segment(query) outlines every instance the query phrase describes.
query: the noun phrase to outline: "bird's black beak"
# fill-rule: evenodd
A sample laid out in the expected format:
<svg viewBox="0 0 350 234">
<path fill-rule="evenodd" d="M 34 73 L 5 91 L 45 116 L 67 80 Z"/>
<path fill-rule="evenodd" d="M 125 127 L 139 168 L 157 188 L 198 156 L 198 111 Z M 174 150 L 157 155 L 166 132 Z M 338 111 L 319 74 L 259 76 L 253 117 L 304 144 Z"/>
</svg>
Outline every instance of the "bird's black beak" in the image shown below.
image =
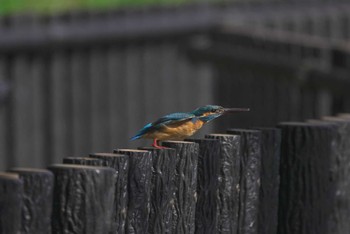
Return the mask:
<svg viewBox="0 0 350 234">
<path fill-rule="evenodd" d="M 224 113 L 231 113 L 242 112 L 246 112 L 251 110 L 248 108 L 224 108 Z"/>
</svg>

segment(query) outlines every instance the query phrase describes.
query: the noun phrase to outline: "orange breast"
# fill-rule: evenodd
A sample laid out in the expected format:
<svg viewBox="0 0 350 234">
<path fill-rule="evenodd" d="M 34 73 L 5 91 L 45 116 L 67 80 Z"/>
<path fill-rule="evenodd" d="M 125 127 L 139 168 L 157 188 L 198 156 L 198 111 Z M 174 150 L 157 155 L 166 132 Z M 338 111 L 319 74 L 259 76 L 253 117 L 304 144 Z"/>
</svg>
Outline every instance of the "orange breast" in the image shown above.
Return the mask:
<svg viewBox="0 0 350 234">
<path fill-rule="evenodd" d="M 203 126 L 204 122 L 200 120 L 195 120 L 197 121 L 188 120 L 190 121 L 181 122 L 162 127 L 162 128 L 158 130 L 147 134 L 143 137 L 148 138 L 162 140 L 182 140 L 192 135 Z"/>
</svg>

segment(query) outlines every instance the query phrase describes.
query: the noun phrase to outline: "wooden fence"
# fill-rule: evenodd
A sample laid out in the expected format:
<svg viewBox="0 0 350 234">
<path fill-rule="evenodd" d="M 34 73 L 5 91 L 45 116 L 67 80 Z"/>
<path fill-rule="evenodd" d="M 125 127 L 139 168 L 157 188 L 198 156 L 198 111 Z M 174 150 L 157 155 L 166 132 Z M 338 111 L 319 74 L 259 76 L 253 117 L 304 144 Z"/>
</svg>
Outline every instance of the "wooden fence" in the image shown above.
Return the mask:
<svg viewBox="0 0 350 234">
<path fill-rule="evenodd" d="M 80 157 L 66 157 L 63 164 L 53 164 L 46 169 L 14 168 L 0 174 L 0 233 L 196 233 L 248 233 L 271 234 L 277 233 L 290 234 L 344 234 L 350 231 L 348 219 L 350 211 L 350 187 L 348 182 L 350 122 L 349 114 L 342 114 L 335 117 L 324 117 L 320 120 L 309 120 L 305 122 L 281 122 L 274 128 L 252 128 L 248 129 L 230 128 L 223 134 L 207 134 L 205 138 L 182 141 L 174 141 L 162 142 L 167 149 L 144 148 L 134 149 L 116 149 L 111 153 L 96 153 Z"/>
<path fill-rule="evenodd" d="M 237 116 L 233 122 L 225 117 L 220 124 L 208 126 L 202 131 L 202 135 L 209 133 L 213 128 L 222 129 L 226 126 L 246 127 L 251 126 L 270 126 L 279 121 L 301 120 L 350 110 L 348 95 L 343 91 L 347 86 L 348 65 L 345 61 L 349 54 L 346 49 L 326 39 L 283 33 L 284 27 L 269 27 L 271 21 L 277 24 L 281 19 L 276 16 L 277 12 L 288 12 L 283 19 L 301 19 L 294 14 L 312 18 L 307 24 L 313 28 L 336 28 L 348 36 L 348 4 L 340 2 L 321 4 L 312 1 L 301 5 L 292 3 L 276 4 L 219 4 L 212 6 L 208 4 L 190 6 L 102 12 L 78 12 L 49 16 L 24 15 L 3 17 L 0 22 L 0 170 L 15 166 L 38 167 L 61 161 L 63 157 L 106 151 L 116 147 L 135 147 L 139 144 L 127 141 L 143 124 L 169 112 L 189 111 L 199 106 L 210 103 L 231 106 L 249 106 L 255 113 L 247 118 Z M 324 24 L 321 18 L 323 11 L 325 16 L 340 17 L 331 24 Z M 319 13 L 313 18 L 310 11 Z M 335 14 L 338 8 L 343 14 Z M 279 63 L 275 61 L 284 61 L 289 65 Z M 318 81 L 324 81 L 321 88 Z"/>
</svg>

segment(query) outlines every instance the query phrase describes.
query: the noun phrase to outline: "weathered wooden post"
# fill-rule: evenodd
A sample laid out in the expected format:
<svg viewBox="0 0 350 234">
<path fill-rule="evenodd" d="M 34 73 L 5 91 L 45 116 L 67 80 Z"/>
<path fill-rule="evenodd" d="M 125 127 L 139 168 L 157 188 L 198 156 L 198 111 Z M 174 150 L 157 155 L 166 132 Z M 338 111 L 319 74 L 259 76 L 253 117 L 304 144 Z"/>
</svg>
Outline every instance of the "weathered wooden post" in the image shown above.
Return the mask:
<svg viewBox="0 0 350 234">
<path fill-rule="evenodd" d="M 51 217 L 52 209 L 53 187 L 54 176 L 50 171 L 42 169 L 20 168 L 14 168 L 8 171 L 18 174 L 20 179 L 23 181 L 23 197 L 22 210 L 21 233 L 51 233 Z"/>
<path fill-rule="evenodd" d="M 176 161 L 176 151 L 173 149 L 158 149 L 150 147 L 145 147 L 140 149 L 151 151 L 152 155 L 152 169 L 151 192 L 151 201 L 149 221 L 148 233 L 171 233 L 174 219 L 173 214 L 173 210 L 175 186 L 174 181 L 175 177 Z"/>
<path fill-rule="evenodd" d="M 152 156 L 150 152 L 145 150 L 117 149 L 113 153 L 120 154 L 124 154 L 129 156 L 129 162 L 128 185 L 128 207 L 126 223 L 126 233 L 143 233 L 147 232 L 148 228 L 148 224 L 150 208 L 151 187 L 152 165 Z"/>
<path fill-rule="evenodd" d="M 200 184 L 203 184 L 203 188 L 199 187 L 199 194 L 198 201 L 201 201 L 208 205 L 202 207 L 198 204 L 197 212 L 202 213 L 198 217 L 203 220 L 196 220 L 197 227 L 196 233 L 236 233 L 238 226 L 238 215 L 239 193 L 240 169 L 240 136 L 236 135 L 222 134 L 211 134 L 206 136 L 207 140 L 214 142 L 203 142 L 200 145 L 200 158 L 198 172 L 199 179 L 201 180 Z M 208 215 L 212 213 L 215 219 L 211 221 Z M 212 201 L 213 205 L 211 208 L 207 203 Z M 209 188 L 210 193 L 206 192 Z"/>
<path fill-rule="evenodd" d="M 115 187 L 115 170 L 111 168 L 80 165 L 56 164 L 48 168 L 55 174 L 53 203 L 52 224 L 52 233 L 84 233 L 88 234 L 103 233 L 109 233 L 111 228 Z"/>
<path fill-rule="evenodd" d="M 103 161 L 97 158 L 85 157 L 65 157 L 67 158 L 63 158 L 63 163 L 66 164 L 75 164 L 82 165 L 99 166 L 103 166 Z"/>
<path fill-rule="evenodd" d="M 288 123 L 280 123 L 278 126 L 282 131 L 280 167 L 280 181 L 278 225 L 278 233 L 289 234 L 309 234 L 313 233 L 317 234 L 328 233 L 328 224 L 329 218 L 334 202 L 334 186 L 331 182 L 331 163 L 334 156 L 334 146 L 336 142 L 336 130 L 333 126 L 322 123 L 303 123 L 292 122 Z"/>
<path fill-rule="evenodd" d="M 337 234 L 348 233 L 350 229 L 350 224 L 349 220 L 350 214 L 350 184 L 349 180 L 350 164 L 350 119 L 334 117 L 325 117 L 321 119 L 328 124 L 330 123 L 335 125 L 337 131 L 336 136 L 337 144 L 336 144 L 334 157 L 331 158 L 331 179 L 333 184 L 335 201 L 329 218 L 328 229 L 328 233 Z"/>
<path fill-rule="evenodd" d="M 219 210 L 218 206 L 219 202 L 217 196 L 219 189 L 219 181 L 220 159 L 220 143 L 218 140 L 206 139 L 192 139 L 188 141 L 194 142 L 199 144 L 198 164 L 197 173 L 197 198 L 195 218 L 195 233 L 216 233 L 218 229 L 218 220 L 219 216 L 218 212 Z"/>
<path fill-rule="evenodd" d="M 261 185 L 259 193 L 259 200 L 258 223 L 258 234 L 264 234 L 277 233 L 278 209 L 279 192 L 280 174 L 279 170 L 280 168 L 280 155 L 281 137 L 281 133 L 280 129 L 274 128 L 255 128 L 261 132 L 261 177 Z"/>
<path fill-rule="evenodd" d="M 260 186 L 261 160 L 261 132 L 256 130 L 238 129 L 230 129 L 227 131 L 229 134 L 240 135 L 241 137 L 241 148 L 240 179 L 239 206 L 239 216 L 238 233 L 244 234 L 257 233 L 258 221 L 259 199 Z"/>
<path fill-rule="evenodd" d="M 176 149 L 176 168 L 174 182 L 176 187 L 173 208 L 173 214 L 175 219 L 173 224 L 172 233 L 194 233 L 195 229 L 195 211 L 197 195 L 196 193 L 197 183 L 197 172 L 198 152 L 199 148 L 198 144 L 192 142 L 176 141 L 167 141 L 163 142 L 163 146 Z"/>
<path fill-rule="evenodd" d="M 128 188 L 129 158 L 127 155 L 108 153 L 96 153 L 90 154 L 90 158 L 95 159 L 101 161 L 103 166 L 111 167 L 116 170 L 115 198 L 114 202 L 113 219 L 112 227 L 110 233 L 118 233 L 122 234 L 126 232 L 125 227 L 127 215 L 128 197 Z"/>
<path fill-rule="evenodd" d="M 21 232 L 21 211 L 22 207 L 23 187 L 23 181 L 20 179 L 18 174 L 10 173 L 2 173 L 1 171 L 0 176 L 0 233 L 12 233 L 16 234 Z"/>
</svg>

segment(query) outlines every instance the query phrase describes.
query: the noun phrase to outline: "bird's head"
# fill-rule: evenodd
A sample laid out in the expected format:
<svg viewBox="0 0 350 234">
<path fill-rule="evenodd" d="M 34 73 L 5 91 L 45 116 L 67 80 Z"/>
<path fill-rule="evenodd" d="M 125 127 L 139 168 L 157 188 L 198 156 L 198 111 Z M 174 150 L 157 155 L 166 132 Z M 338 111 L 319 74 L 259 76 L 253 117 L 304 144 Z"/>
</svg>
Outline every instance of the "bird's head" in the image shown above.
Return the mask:
<svg viewBox="0 0 350 234">
<path fill-rule="evenodd" d="M 219 117 L 224 114 L 229 113 L 233 113 L 240 112 L 249 111 L 249 108 L 225 108 L 221 106 L 213 105 L 205 105 L 207 106 L 200 107 L 196 109 L 191 113 L 195 115 L 199 118 L 199 119 L 205 122 L 208 122 L 214 119 Z"/>
</svg>

